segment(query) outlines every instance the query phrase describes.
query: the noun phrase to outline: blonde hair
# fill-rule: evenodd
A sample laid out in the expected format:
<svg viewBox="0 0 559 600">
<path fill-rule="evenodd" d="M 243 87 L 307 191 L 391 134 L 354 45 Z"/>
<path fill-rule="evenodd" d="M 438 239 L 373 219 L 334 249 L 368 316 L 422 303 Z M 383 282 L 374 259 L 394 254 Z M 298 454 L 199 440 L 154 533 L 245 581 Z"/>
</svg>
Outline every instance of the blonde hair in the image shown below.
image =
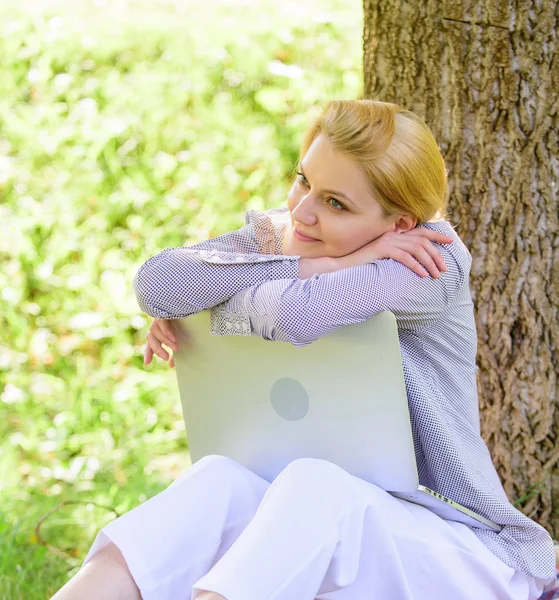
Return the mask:
<svg viewBox="0 0 559 600">
<path fill-rule="evenodd" d="M 305 133 L 299 155 L 300 162 L 317 136 L 323 133 L 327 136 L 335 149 L 351 159 L 364 170 L 369 180 L 373 197 L 381 204 L 385 217 L 395 217 L 403 213 L 410 215 L 420 224 L 436 218 L 443 218 L 448 204 L 448 185 L 445 164 L 433 135 L 426 123 L 414 113 L 392 103 L 364 99 L 336 101 L 329 102 Z"/>
</svg>

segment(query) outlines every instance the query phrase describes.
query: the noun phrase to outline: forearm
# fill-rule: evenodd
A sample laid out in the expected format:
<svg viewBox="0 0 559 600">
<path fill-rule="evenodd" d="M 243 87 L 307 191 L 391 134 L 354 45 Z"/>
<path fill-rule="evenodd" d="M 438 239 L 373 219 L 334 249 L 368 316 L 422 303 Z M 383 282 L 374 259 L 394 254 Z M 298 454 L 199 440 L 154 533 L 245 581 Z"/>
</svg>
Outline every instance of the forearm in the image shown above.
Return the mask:
<svg viewBox="0 0 559 600">
<path fill-rule="evenodd" d="M 318 275 L 335 272 L 341 269 L 362 265 L 367 263 L 374 262 L 374 258 L 373 253 L 369 252 L 370 257 L 366 260 L 354 253 L 345 256 L 334 258 L 330 257 L 314 258 L 299 258 L 299 264 L 298 279 L 308 279 L 314 275 Z"/>
<path fill-rule="evenodd" d="M 298 279 L 307 279 L 315 275 L 319 275 L 336 271 L 344 267 L 340 259 L 328 257 L 324 257 L 322 258 L 300 258 L 298 263 L 299 267 L 298 274 Z"/>
<path fill-rule="evenodd" d="M 133 284 L 139 306 L 145 312 L 155 318 L 179 319 L 223 303 L 240 291 L 262 282 L 286 278 L 296 278 L 298 257 L 286 257 L 274 255 L 246 254 L 195 251 L 187 248 L 169 248 L 148 260 L 139 270 L 134 279 Z"/>
<path fill-rule="evenodd" d="M 380 311 L 389 310 L 394 314 L 400 328 L 417 331 L 431 325 L 444 313 L 462 285 L 467 274 L 458 263 L 452 261 L 452 255 L 448 254 L 446 258 L 450 268 L 439 279 L 421 277 L 398 261 L 378 259 L 366 264 L 356 265 L 343 259 L 299 259 L 298 279 L 285 279 L 260 283 L 233 296 L 225 305 L 226 312 L 245 317 L 250 322 L 251 331 L 267 339 L 287 341 L 295 345 L 304 345 L 339 327 L 363 321 Z"/>
</svg>

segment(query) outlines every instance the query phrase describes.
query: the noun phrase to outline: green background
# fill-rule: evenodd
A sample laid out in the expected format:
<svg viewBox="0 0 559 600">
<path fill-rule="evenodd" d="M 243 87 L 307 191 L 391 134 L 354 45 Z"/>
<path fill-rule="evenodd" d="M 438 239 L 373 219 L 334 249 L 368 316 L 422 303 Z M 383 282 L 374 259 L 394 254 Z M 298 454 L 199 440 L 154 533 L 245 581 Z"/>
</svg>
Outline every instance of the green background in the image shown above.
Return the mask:
<svg viewBox="0 0 559 600">
<path fill-rule="evenodd" d="M 164 248 L 197 242 L 243 225 L 245 210 L 281 206 L 285 201 L 304 129 L 326 100 L 362 97 L 362 4 L 340 0 L 272 0 L 181 2 L 98 2 L 69 2 L 0 2 L 0 440 L 0 599 L 46 599 L 76 571 L 100 526 L 166 488 L 190 463 L 174 370 L 157 357 L 149 367 L 143 366 L 143 350 L 151 318 L 139 312 L 131 282 L 141 263 Z M 78 503 L 57 506 L 67 499 Z"/>
</svg>

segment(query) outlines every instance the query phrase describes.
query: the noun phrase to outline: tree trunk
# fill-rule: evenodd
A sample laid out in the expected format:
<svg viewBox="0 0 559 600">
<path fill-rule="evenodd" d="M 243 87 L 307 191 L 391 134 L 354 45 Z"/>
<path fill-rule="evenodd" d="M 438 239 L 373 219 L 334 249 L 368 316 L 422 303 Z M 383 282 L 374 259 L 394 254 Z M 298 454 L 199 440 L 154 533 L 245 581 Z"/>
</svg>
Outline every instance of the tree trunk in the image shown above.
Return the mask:
<svg viewBox="0 0 559 600">
<path fill-rule="evenodd" d="M 559 361 L 559 193 L 558 124 L 559 59 L 557 55 L 558 3 L 553 0 L 495 1 L 487 0 L 377 0 L 364 0 L 364 97 L 395 102 L 421 115 L 431 127 L 447 162 L 451 189 L 449 219 L 474 257 L 470 282 L 475 307 L 478 336 L 478 379 L 482 432 L 510 501 L 559 538 L 559 398 L 557 380 Z"/>
</svg>

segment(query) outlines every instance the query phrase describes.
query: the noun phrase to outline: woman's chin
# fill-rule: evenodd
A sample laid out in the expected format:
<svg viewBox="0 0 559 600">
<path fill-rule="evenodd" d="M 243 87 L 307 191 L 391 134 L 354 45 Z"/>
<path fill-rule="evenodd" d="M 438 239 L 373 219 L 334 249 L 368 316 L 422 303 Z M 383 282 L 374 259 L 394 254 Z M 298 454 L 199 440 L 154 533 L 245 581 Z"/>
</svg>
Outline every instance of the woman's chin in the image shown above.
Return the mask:
<svg viewBox="0 0 559 600">
<path fill-rule="evenodd" d="M 313 242 L 309 241 L 307 242 L 298 240 L 288 233 L 284 239 L 284 255 L 297 256 L 304 258 L 322 258 L 328 256 L 332 256 L 331 252 L 333 252 L 339 256 L 340 254 L 335 252 L 335 250 L 320 240 Z"/>
<path fill-rule="evenodd" d="M 312 248 L 308 247 L 303 243 L 299 243 L 297 244 L 291 244 L 284 253 L 285 255 L 298 256 L 301 258 L 321 258 L 327 255 L 318 248 Z"/>
</svg>

